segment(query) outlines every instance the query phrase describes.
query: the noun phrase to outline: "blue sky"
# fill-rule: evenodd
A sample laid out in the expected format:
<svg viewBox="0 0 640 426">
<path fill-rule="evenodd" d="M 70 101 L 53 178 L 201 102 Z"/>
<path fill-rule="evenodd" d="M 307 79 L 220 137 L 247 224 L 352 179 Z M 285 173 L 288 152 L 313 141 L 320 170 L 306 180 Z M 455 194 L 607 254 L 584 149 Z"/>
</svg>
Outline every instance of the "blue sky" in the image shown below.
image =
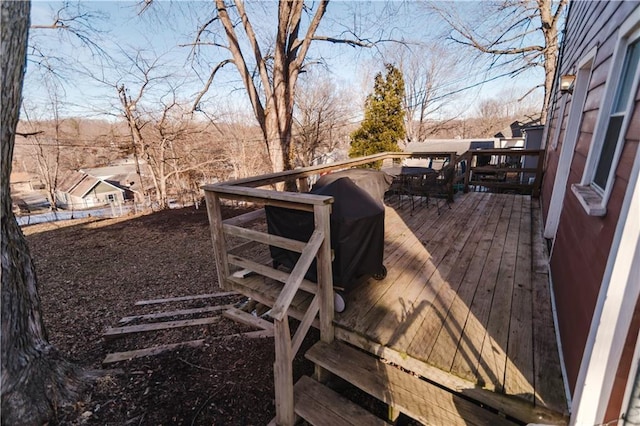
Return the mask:
<svg viewBox="0 0 640 426">
<path fill-rule="evenodd" d="M 96 15 L 89 23 L 98 31 L 88 34 L 97 45 L 116 60 L 113 64 L 79 42 L 78 38 L 67 33 L 48 29 L 32 29 L 31 43 L 50 57 L 61 59 L 66 65 L 51 61 L 59 76 L 60 97 L 65 101 L 63 115 L 80 115 L 101 118 L 119 102 L 113 84 L 126 83 L 128 87 L 135 88 L 137 83 L 129 74 L 130 62 L 124 60 L 123 52 L 137 52 L 148 60 L 159 58 L 162 73 L 171 75 L 172 84 L 184 100 L 194 99 L 210 69 L 225 57 L 222 51 L 212 48 L 203 48 L 195 63 L 190 56 L 191 48 L 187 45 L 193 41 L 195 30 L 212 12 L 212 2 L 157 2 L 141 16 L 137 15 L 138 3 L 125 1 L 87 1 L 81 4 L 82 9 Z M 318 34 L 337 36 L 349 28 L 355 28 L 367 37 L 403 39 L 411 45 L 419 42 L 430 43 L 446 51 L 460 52 L 461 46 L 448 46 L 442 38 L 449 28 L 420 2 L 357 2 L 338 1 L 330 3 Z M 402 47 L 392 43 L 383 44 L 379 49 L 365 49 L 326 43 L 316 43 L 310 52 L 309 59 L 323 59 L 315 75 L 327 76 L 355 102 L 361 102 L 371 88 L 374 73 L 382 67 L 383 57 Z M 473 114 L 475 104 L 481 100 L 510 93 L 522 93 L 542 80 L 542 71 L 537 71 L 517 80 L 501 79 L 464 92 L 450 105 L 447 114 Z M 248 109 L 248 104 L 234 67 L 227 65 L 215 81 L 215 90 L 211 90 L 203 104 L 217 114 L 226 109 Z M 452 90 L 480 81 L 489 75 L 468 60 L 474 55 L 470 52 L 455 61 L 456 65 L 441 83 Z M 46 116 L 48 92 L 43 83 L 41 70 L 32 61 L 28 66 L 25 88 L 25 104 Z M 255 2 L 247 5 L 249 12 L 259 13 L 262 18 L 253 22 L 258 33 L 272 34 L 274 2 Z M 49 25 L 60 2 L 35 1 L 32 6 L 32 25 Z M 86 75 L 98 76 L 111 84 L 103 84 Z M 469 3 L 468 8 L 470 14 L 476 5 Z M 86 69 L 84 73 L 76 72 L 78 68 Z"/>
</svg>

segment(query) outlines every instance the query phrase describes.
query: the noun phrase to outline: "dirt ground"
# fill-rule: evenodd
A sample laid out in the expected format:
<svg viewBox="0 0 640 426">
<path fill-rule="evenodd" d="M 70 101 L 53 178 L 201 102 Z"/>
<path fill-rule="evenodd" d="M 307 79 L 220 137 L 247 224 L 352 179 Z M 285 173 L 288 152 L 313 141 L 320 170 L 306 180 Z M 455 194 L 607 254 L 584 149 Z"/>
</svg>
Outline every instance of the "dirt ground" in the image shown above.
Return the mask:
<svg viewBox="0 0 640 426">
<path fill-rule="evenodd" d="M 136 301 L 221 292 L 218 287 L 206 211 L 187 208 L 179 210 L 170 210 L 142 216 L 102 220 L 92 219 L 36 225 L 23 228 L 36 263 L 43 314 L 50 341 L 71 360 L 86 368 L 103 370 L 106 374 L 93 385 L 84 399 L 73 406 L 60 408 L 52 424 L 123 425 L 265 425 L 275 416 L 272 368 L 274 354 L 272 338 L 225 338 L 221 336 L 253 330 L 220 316 L 215 324 L 138 334 L 107 341 L 101 336 L 106 328 L 119 326 L 118 321 L 127 316 L 213 305 L 243 302 L 241 295 L 158 305 L 136 306 Z M 196 339 L 205 339 L 205 346 L 168 352 L 161 355 L 102 365 L 106 354 Z M 294 368 L 296 377 L 313 372 L 313 366 L 303 358 L 304 348 L 298 353 Z M 311 332 L 304 344 L 308 348 L 317 337 L 317 332 Z"/>
</svg>

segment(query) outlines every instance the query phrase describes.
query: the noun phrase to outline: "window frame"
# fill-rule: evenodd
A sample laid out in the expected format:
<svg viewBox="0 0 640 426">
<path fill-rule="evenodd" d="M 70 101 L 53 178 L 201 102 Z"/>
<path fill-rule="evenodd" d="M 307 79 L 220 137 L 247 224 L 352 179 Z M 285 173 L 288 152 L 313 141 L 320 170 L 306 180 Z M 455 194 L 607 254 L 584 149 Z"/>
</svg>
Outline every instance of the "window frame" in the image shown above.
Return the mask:
<svg viewBox="0 0 640 426">
<path fill-rule="evenodd" d="M 640 40 L 640 9 L 636 9 L 625 21 L 620 27 L 617 41 L 613 56 L 613 63 L 609 71 L 605 86 L 605 94 L 599 110 L 596 127 L 582 177 L 580 183 L 572 185 L 572 191 L 588 214 L 594 216 L 605 216 L 607 209 L 607 205 L 612 192 L 617 168 L 623 148 L 626 135 L 633 114 L 633 107 L 640 79 L 640 73 L 636 73 L 631 85 L 631 94 L 624 109 L 625 115 L 621 126 L 606 182 L 605 188 L 600 188 L 594 181 L 612 114 L 612 109 L 617 97 L 628 48 L 630 44 Z"/>
</svg>

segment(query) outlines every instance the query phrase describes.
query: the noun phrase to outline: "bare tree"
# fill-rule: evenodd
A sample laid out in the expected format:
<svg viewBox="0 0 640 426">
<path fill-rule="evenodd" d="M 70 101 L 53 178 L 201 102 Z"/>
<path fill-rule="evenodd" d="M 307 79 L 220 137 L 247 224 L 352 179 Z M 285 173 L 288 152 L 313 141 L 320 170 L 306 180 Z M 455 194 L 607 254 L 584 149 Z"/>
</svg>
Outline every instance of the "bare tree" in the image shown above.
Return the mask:
<svg viewBox="0 0 640 426">
<path fill-rule="evenodd" d="M 1 1 L 1 7 L 1 86 L 1 128 L 0 145 L 2 154 L 0 187 L 2 280 L 1 293 L 1 356 L 2 378 L 0 388 L 2 411 L 2 423 L 15 425 L 42 424 L 48 420 L 54 409 L 76 398 L 88 379 L 87 373 L 65 360 L 48 341 L 41 313 L 35 268 L 28 246 L 12 211 L 9 179 L 12 167 L 12 160 L 16 129 L 20 107 L 25 64 L 30 8 L 30 2 Z"/>
<path fill-rule="evenodd" d="M 449 101 L 453 100 L 454 96 L 449 94 L 457 89 L 455 81 L 459 72 L 456 68 L 457 58 L 437 46 L 430 46 L 420 45 L 404 50 L 397 50 L 391 53 L 402 71 L 405 84 L 405 96 L 404 100 L 405 116 L 406 142 L 421 141 L 445 128 L 456 118 L 454 114 L 448 118 L 443 118 L 442 114 Z"/>
<path fill-rule="evenodd" d="M 168 204 L 168 183 L 172 180 L 177 183 L 181 175 L 207 165 L 220 162 L 222 157 L 213 153 L 206 159 L 198 161 L 184 145 L 189 143 L 189 139 L 200 131 L 191 121 L 193 118 L 185 103 L 177 99 L 178 87 L 174 87 L 171 80 L 176 78 L 163 65 L 158 57 L 149 61 L 139 50 L 135 56 L 126 55 L 128 70 L 116 84 L 108 83 L 116 88 L 120 104 L 120 111 L 128 126 L 132 143 L 132 149 L 142 183 L 142 168 L 140 159 L 144 161 L 155 191 L 155 199 L 160 208 L 166 208 Z"/>
<path fill-rule="evenodd" d="M 51 210 L 57 210 L 56 199 L 56 191 L 58 187 L 59 179 L 61 172 L 61 159 L 63 147 L 61 146 L 62 130 L 62 120 L 60 116 L 60 102 L 57 91 L 56 83 L 53 79 L 49 79 L 48 89 L 49 101 L 49 112 L 52 114 L 51 121 L 53 125 L 53 134 L 49 134 L 39 127 L 39 123 L 32 122 L 28 112 L 23 107 L 23 110 L 27 123 L 30 128 L 30 132 L 25 136 L 32 142 L 28 148 L 37 165 L 38 173 L 44 184 L 46 194 Z"/>
<path fill-rule="evenodd" d="M 191 122 L 192 116 L 187 109 L 186 103 L 182 104 L 177 101 L 175 90 L 172 90 L 166 99 L 162 99 L 158 102 L 162 107 L 154 113 L 150 114 L 150 125 L 147 130 L 150 134 L 144 139 L 148 142 L 145 151 L 147 164 L 156 180 L 157 200 L 162 209 L 168 206 L 168 182 L 173 181 L 173 190 L 185 189 L 181 178 L 191 176 L 191 172 L 197 171 L 208 165 L 223 163 L 225 156 L 213 149 L 209 149 L 209 154 L 204 158 L 197 156 L 193 148 L 195 144 L 195 139 L 203 135 L 203 131 Z"/>
<path fill-rule="evenodd" d="M 302 167 L 311 165 L 321 156 L 332 152 L 336 149 L 341 147 L 347 150 L 349 138 L 349 109 L 348 98 L 337 92 L 335 85 L 329 80 L 312 74 L 299 89 L 296 94 L 296 108 L 294 114 L 294 146 L 295 164 Z"/>
<path fill-rule="evenodd" d="M 446 8 L 433 4 L 432 6 L 453 29 L 450 39 L 456 42 L 470 47 L 491 57 L 490 67 L 503 66 L 511 67 L 510 75 L 515 76 L 533 67 L 544 67 L 544 84 L 531 88 L 544 87 L 544 99 L 541 111 L 541 122 L 546 123 L 547 107 L 550 100 L 559 49 L 558 26 L 568 0 L 506 0 L 493 3 L 481 2 L 482 14 L 473 14 L 483 21 L 470 22 L 460 17 L 452 3 L 447 3 Z"/>
<path fill-rule="evenodd" d="M 379 41 L 364 40 L 355 36 L 351 38 L 323 36 L 316 33 L 326 11 L 328 0 L 308 4 L 301 0 L 278 2 L 276 31 L 274 36 L 260 39 L 254 25 L 254 19 L 249 16 L 242 0 L 215 0 L 216 12 L 198 30 L 194 46 L 212 45 L 229 51 L 231 59 L 225 59 L 214 66 L 202 92 L 196 98 L 194 110 L 198 109 L 203 95 L 211 88 L 214 77 L 226 64 L 233 63 L 239 73 L 267 147 L 273 171 L 287 170 L 293 168 L 292 136 L 295 93 L 299 75 L 303 69 L 312 42 L 319 40 L 334 43 L 345 43 L 351 46 L 372 47 Z M 221 24 L 226 42 L 222 42 L 213 28 Z M 206 37 L 213 33 L 212 40 Z"/>
</svg>

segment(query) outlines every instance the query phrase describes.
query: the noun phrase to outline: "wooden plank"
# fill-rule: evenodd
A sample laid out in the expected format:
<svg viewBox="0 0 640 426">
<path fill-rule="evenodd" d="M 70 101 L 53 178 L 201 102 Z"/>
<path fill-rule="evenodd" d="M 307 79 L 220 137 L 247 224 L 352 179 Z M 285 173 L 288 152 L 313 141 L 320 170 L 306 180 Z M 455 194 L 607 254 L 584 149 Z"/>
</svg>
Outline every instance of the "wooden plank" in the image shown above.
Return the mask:
<svg viewBox="0 0 640 426">
<path fill-rule="evenodd" d="M 420 346 L 426 349 L 421 357 L 426 360 L 439 332 L 462 279 L 463 273 L 457 280 L 455 273 L 458 269 L 464 270 L 472 258 L 477 242 L 482 234 L 477 228 L 481 224 L 485 223 L 487 219 L 486 215 L 478 214 L 486 209 L 490 199 L 486 194 L 475 193 L 470 195 L 476 202 L 462 212 L 465 224 L 458 224 L 464 231 L 457 235 L 450 249 L 430 279 L 428 284 L 416 298 L 423 307 L 417 313 L 413 322 L 399 338 L 391 343 L 391 347 L 406 350 L 417 335 L 424 345 Z M 415 355 L 420 358 L 420 353 Z M 405 327 L 403 323 L 400 327 Z"/>
<path fill-rule="evenodd" d="M 320 342 L 313 346 L 306 354 L 307 358 L 384 402 L 395 407 L 407 415 L 425 424 L 452 425 L 513 425 L 515 424 L 460 397 L 354 349 L 337 341 L 332 344 Z"/>
<path fill-rule="evenodd" d="M 532 271 L 535 273 L 547 274 L 549 270 L 549 257 L 545 238 L 543 236 L 543 232 L 542 215 L 539 201 L 532 201 L 531 206 L 531 232 L 532 244 L 531 242 L 532 256 Z"/>
<path fill-rule="evenodd" d="M 361 329 L 364 325 L 368 324 L 367 319 L 375 318 L 382 313 L 379 308 L 379 303 L 384 303 L 385 295 L 401 278 L 405 273 L 407 269 L 413 270 L 412 263 L 429 258 L 421 241 L 422 237 L 430 238 L 434 235 L 433 222 L 437 216 L 434 208 L 429 210 L 426 215 L 417 215 L 409 217 L 404 224 L 401 218 L 395 225 L 396 235 L 391 238 L 385 234 L 385 249 L 384 260 L 388 273 L 385 279 L 349 293 L 347 302 L 350 307 L 343 314 L 338 316 L 340 323 L 355 329 Z M 467 201 L 466 197 L 456 208 L 461 208 Z M 445 216 L 442 220 L 450 221 L 450 216 Z"/>
<path fill-rule="evenodd" d="M 239 293 L 232 291 L 224 292 L 206 294 L 185 296 L 176 297 L 160 299 L 147 300 L 139 301 L 134 304 L 136 306 L 175 302 L 195 300 L 222 297 L 237 295 Z"/>
<path fill-rule="evenodd" d="M 276 413 L 277 425 L 294 425 L 295 421 L 295 409 L 293 390 L 293 375 L 291 339 L 289 327 L 288 319 L 285 315 L 284 319 L 275 319 L 275 352 L 274 375 Z"/>
<path fill-rule="evenodd" d="M 532 280 L 533 304 L 532 308 L 533 316 L 534 366 L 534 375 L 536 398 L 536 405 L 568 414 L 568 409 L 561 369 L 555 329 L 551 304 L 551 291 L 548 273 L 546 244 L 542 234 L 542 225 L 541 214 L 538 202 L 533 202 L 532 207 L 532 236 L 533 270 Z"/>
<path fill-rule="evenodd" d="M 253 276 L 241 279 L 230 277 L 228 280 L 230 285 L 239 292 L 267 306 L 271 307 L 279 295 L 282 288 L 281 284 L 260 276 Z M 301 321 L 313 297 L 308 293 L 304 292 L 298 292 L 294 298 L 287 314 Z"/>
<path fill-rule="evenodd" d="M 154 347 L 130 351 L 113 353 L 108 354 L 102 362 L 104 364 L 112 363 L 150 356 L 153 356 L 170 351 L 187 347 L 193 348 L 202 346 L 206 340 L 200 338 L 199 340 L 195 340 L 171 344 L 160 345 Z"/>
<path fill-rule="evenodd" d="M 274 327 L 272 323 L 263 319 L 246 312 L 240 310 L 235 308 L 227 309 L 222 315 L 227 318 L 246 325 L 251 326 L 265 330 L 272 331 Z"/>
<path fill-rule="evenodd" d="M 506 232 L 511 214 L 513 200 L 513 196 L 501 196 L 501 194 L 495 194 L 504 204 L 497 228 L 488 251 L 487 259 L 480 274 L 476 292 L 471 303 L 468 316 L 462 334 L 451 368 L 451 372 L 469 380 L 475 380 L 482 346 L 486 333 L 486 328 L 493 298 L 506 236 Z M 496 377 L 492 377 L 490 382 L 494 383 L 501 380 Z"/>
<path fill-rule="evenodd" d="M 274 330 L 257 330 L 255 331 L 248 331 L 245 333 L 232 334 L 228 336 L 222 336 L 225 337 L 245 337 L 248 339 L 255 339 L 267 337 L 273 337 L 274 332 L 272 331 Z"/>
<path fill-rule="evenodd" d="M 319 311 L 319 296 L 315 295 L 309 307 L 297 329 L 292 340 L 292 353 L 294 358 L 302 344 L 305 337 L 310 327 L 313 323 L 315 318 Z"/>
<path fill-rule="evenodd" d="M 230 304 L 226 305 L 209 306 L 198 308 L 180 310 L 138 315 L 128 316 L 122 318 L 119 322 L 121 324 L 125 324 L 137 320 L 142 320 L 166 318 L 171 317 L 192 315 L 215 312 L 231 308 L 235 305 Z"/>
<path fill-rule="evenodd" d="M 517 251 L 518 247 L 522 212 L 522 202 L 525 196 L 513 196 L 513 205 L 509 220 L 499 266 L 492 299 L 483 343 L 481 347 L 479 360 L 476 372 L 476 380 L 479 385 L 491 390 L 504 392 L 504 380 L 507 357 L 509 331 L 515 275 Z"/>
<path fill-rule="evenodd" d="M 225 233 L 229 235 L 236 236 L 265 244 L 274 246 L 300 253 L 302 252 L 306 244 L 305 242 L 291 239 L 275 235 L 272 235 L 267 233 L 225 224 L 223 227 Z"/>
<path fill-rule="evenodd" d="M 447 273 L 454 262 L 466 239 L 471 232 L 470 228 L 465 226 L 470 220 L 469 209 L 475 205 L 469 202 L 462 205 L 457 205 L 447 219 L 438 221 L 421 240 L 423 253 L 403 268 L 404 274 L 383 297 L 377 305 L 379 312 L 384 312 L 383 316 L 378 313 L 379 321 L 374 318 L 364 320 L 371 324 L 366 333 L 381 343 L 390 343 L 397 344 L 401 339 L 410 342 L 409 336 L 405 336 L 407 329 L 415 323 L 424 311 L 428 310 L 440 288 L 444 283 L 442 275 Z"/>
<path fill-rule="evenodd" d="M 377 161 L 381 161 L 386 159 L 411 157 L 411 153 L 403 153 L 397 152 L 393 153 L 385 152 L 355 159 L 351 159 L 323 165 L 306 167 L 298 169 L 261 175 L 228 181 L 223 184 L 208 184 L 201 187 L 206 191 L 216 191 L 219 186 L 240 185 L 254 187 L 269 185 L 291 179 L 298 179 L 302 177 L 317 175 L 323 172 L 335 170 L 345 169 Z"/>
<path fill-rule="evenodd" d="M 223 198 L 259 202 L 271 205 L 275 205 L 298 210 L 311 211 L 313 205 L 323 205 L 333 203 L 333 197 L 306 193 L 282 192 L 271 190 L 230 185 L 224 184 L 205 185 L 205 193 L 214 193 Z"/>
<path fill-rule="evenodd" d="M 286 312 L 299 288 L 309 268 L 325 238 L 325 233 L 316 229 L 311 236 L 306 246 L 288 278 L 281 292 L 273 306 L 270 314 L 274 319 L 279 320 L 283 319 L 286 314 Z"/>
<path fill-rule="evenodd" d="M 523 213 L 521 217 L 521 227 L 517 253 L 517 263 L 510 324 L 504 390 L 506 394 L 515 395 L 533 402 L 535 393 L 534 384 L 534 375 L 533 354 L 534 350 L 533 329 L 533 314 L 532 310 L 533 302 L 533 297 L 531 279 L 532 270 L 531 245 L 531 199 L 526 197 L 523 204 Z"/>
<path fill-rule="evenodd" d="M 305 420 L 315 426 L 350 426 L 389 425 L 385 421 L 379 418 L 335 392 L 307 376 L 302 376 L 294 386 L 295 412 Z"/>
<path fill-rule="evenodd" d="M 230 264 L 249 270 L 282 283 L 286 283 L 291 274 L 287 272 L 278 270 L 268 266 L 234 255 L 229 255 L 228 258 Z M 300 285 L 300 289 L 308 293 L 313 294 L 317 293 L 317 284 L 305 279 L 303 279 Z"/>
<path fill-rule="evenodd" d="M 220 199 L 217 194 L 205 191 L 205 198 L 207 207 L 207 211 L 214 254 L 215 263 L 218 280 L 218 284 L 221 288 L 226 289 L 225 277 L 229 275 L 229 266 L 227 262 L 227 249 L 226 242 L 222 228 L 222 216 Z"/>
<path fill-rule="evenodd" d="M 324 237 L 320 239 L 320 244 L 317 249 L 312 250 L 313 253 L 317 253 L 318 295 L 320 334 L 321 341 L 329 343 L 333 341 L 334 337 L 334 302 L 331 247 L 331 239 L 330 216 L 331 210 L 329 206 L 317 206 L 314 210 L 314 221 L 316 229 L 313 233 L 319 232 Z M 298 264 L 300 264 L 305 254 L 303 253 Z M 322 373 L 318 372 L 316 376 L 321 378 Z M 297 264 L 292 273 L 296 273 Z M 311 246 L 311 238 L 308 245 Z M 303 269 L 306 271 L 307 267 Z"/>
<path fill-rule="evenodd" d="M 439 322 L 442 326 L 434 342 L 429 334 L 428 339 L 424 338 L 420 333 L 416 335 L 408 350 L 412 353 L 421 354 L 419 358 L 425 357 L 429 363 L 446 371 L 450 371 L 465 326 L 470 314 L 470 308 L 474 297 L 477 291 L 479 279 L 483 270 L 495 232 L 499 222 L 500 213 L 504 207 L 504 200 L 497 194 L 484 194 L 491 199 L 491 208 L 482 213 L 486 216 L 486 222 L 480 222 L 483 226 L 477 228 L 476 233 L 480 233 L 481 237 L 477 244 L 471 244 L 470 249 L 475 247 L 475 251 L 466 267 L 460 269 L 457 277 L 452 277 L 452 282 L 461 281 L 454 295 L 447 296 L 453 298 L 443 320 L 441 312 Z"/>
<path fill-rule="evenodd" d="M 416 359 L 404 352 L 398 351 L 372 341 L 361 335 L 336 327 L 336 339 L 346 342 L 371 354 L 375 355 L 404 369 L 427 379 L 453 392 L 458 392 L 470 399 L 524 423 L 537 423 L 553 425 L 567 425 L 568 417 L 563 416 L 559 413 L 542 406 L 535 406 L 526 401 L 490 391 L 477 387 L 474 383 L 443 371 L 443 370 Z"/>
<path fill-rule="evenodd" d="M 210 317 L 206 318 L 192 319 L 186 320 L 172 321 L 139 325 L 109 328 L 103 333 L 103 337 L 109 339 L 124 336 L 130 334 L 153 331 L 177 328 L 192 326 L 208 325 L 216 322 L 220 319 L 217 317 Z"/>
<path fill-rule="evenodd" d="M 240 226 L 253 221 L 265 218 L 265 210 L 266 209 L 262 208 L 230 218 L 226 219 L 222 221 L 223 226 L 226 225 Z"/>
</svg>

